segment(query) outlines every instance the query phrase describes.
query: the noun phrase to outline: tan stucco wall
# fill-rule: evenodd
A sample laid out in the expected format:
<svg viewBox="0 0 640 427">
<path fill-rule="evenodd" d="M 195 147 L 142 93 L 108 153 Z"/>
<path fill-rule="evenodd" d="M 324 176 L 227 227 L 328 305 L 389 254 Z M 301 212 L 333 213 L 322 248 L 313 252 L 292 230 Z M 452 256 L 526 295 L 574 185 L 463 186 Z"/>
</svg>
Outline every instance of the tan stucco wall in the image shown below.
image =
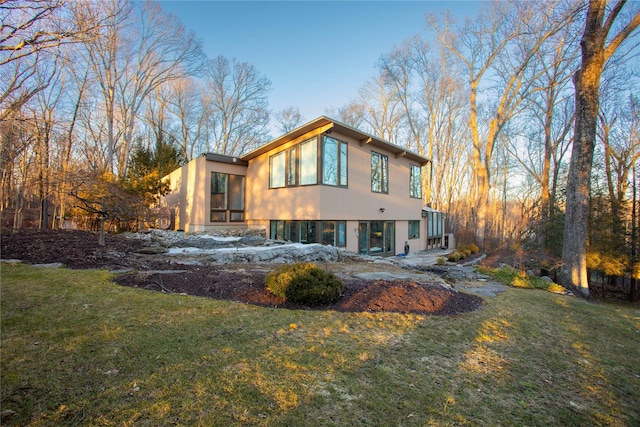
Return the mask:
<svg viewBox="0 0 640 427">
<path fill-rule="evenodd" d="M 218 172 L 246 176 L 247 166 L 208 161 L 203 155 L 192 160 L 184 166 L 167 176 L 170 183 L 170 192 L 163 199 L 161 203 L 176 212 L 174 230 L 183 230 L 188 233 L 208 231 L 227 227 L 231 228 L 246 227 L 245 223 L 210 223 L 211 183 L 211 172 Z"/>
<path fill-rule="evenodd" d="M 357 229 L 359 220 L 370 221 L 378 220 L 395 221 L 395 237 L 396 253 L 402 252 L 408 233 L 408 220 L 423 220 L 421 216 L 422 200 L 409 197 L 409 186 L 410 162 L 403 157 L 397 158 L 392 154 L 379 148 L 373 148 L 334 131 L 330 136 L 348 143 L 348 188 L 343 188 L 321 185 L 303 186 L 287 188 L 269 189 L 269 157 L 274 154 L 310 137 L 313 133 L 304 135 L 289 143 L 281 146 L 250 161 L 247 172 L 247 219 L 250 224 L 266 224 L 268 234 L 269 220 L 347 220 L 347 249 L 357 251 L 358 245 Z M 389 159 L 389 194 L 375 193 L 371 191 L 371 150 L 387 155 Z M 410 241 L 411 251 L 425 249 L 425 240 L 422 235 L 420 239 Z"/>
</svg>

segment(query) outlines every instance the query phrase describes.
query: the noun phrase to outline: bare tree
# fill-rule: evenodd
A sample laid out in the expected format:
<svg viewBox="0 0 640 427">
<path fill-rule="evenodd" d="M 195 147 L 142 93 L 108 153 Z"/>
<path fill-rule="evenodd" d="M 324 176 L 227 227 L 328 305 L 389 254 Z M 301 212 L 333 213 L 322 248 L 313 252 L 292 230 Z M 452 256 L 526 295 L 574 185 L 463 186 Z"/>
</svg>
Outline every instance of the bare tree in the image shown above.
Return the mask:
<svg viewBox="0 0 640 427">
<path fill-rule="evenodd" d="M 210 62 L 205 72 L 206 86 L 211 96 L 209 108 L 210 128 L 214 142 L 216 152 L 227 155 L 239 155 L 247 152 L 261 144 L 266 139 L 269 116 L 267 95 L 270 89 L 271 83 L 267 78 L 259 74 L 258 70 L 251 64 L 238 62 L 234 59 L 230 61 L 221 55 Z"/>
<path fill-rule="evenodd" d="M 178 131 L 175 139 L 180 143 L 182 155 L 187 160 L 194 158 L 194 150 L 201 145 L 201 141 L 206 130 L 207 115 L 206 104 L 203 85 L 189 77 L 173 80 L 167 84 L 167 90 L 162 92 L 170 112 L 174 116 L 178 123 Z"/>
<path fill-rule="evenodd" d="M 473 21 L 466 21 L 463 27 L 453 31 L 451 18 L 446 16 L 441 20 L 431 17 L 428 22 L 442 45 L 456 55 L 467 72 L 469 95 L 469 125 L 472 139 L 474 171 L 477 195 L 475 204 L 477 217 L 475 237 L 479 246 L 484 248 L 490 188 L 490 176 L 494 149 L 503 128 L 518 112 L 525 95 L 531 90 L 525 78 L 527 69 L 532 59 L 545 41 L 566 24 L 566 18 L 558 19 L 547 12 L 553 8 L 554 4 L 510 1 L 506 2 L 493 2 Z M 487 116 L 482 120 L 478 97 L 480 93 L 492 100 L 484 105 L 484 112 Z M 527 38 L 527 43 L 516 43 L 522 38 Z"/>
<path fill-rule="evenodd" d="M 295 129 L 304 123 L 304 118 L 301 113 L 298 107 L 291 106 L 277 112 L 274 118 L 278 127 L 277 128 L 280 133 L 285 134 Z"/>
<path fill-rule="evenodd" d="M 64 0 L 10 0 L 0 3 L 0 18 L 2 22 L 2 29 L 0 33 L 0 107 L 0 120 L 4 120 L 38 93 L 49 86 L 57 70 L 56 59 L 60 54 L 60 47 L 65 44 L 81 42 L 93 37 L 95 32 L 102 24 L 102 19 L 107 19 L 108 15 L 86 14 L 82 15 L 76 14 L 71 4 Z M 44 66 L 42 61 L 48 61 Z"/>
<path fill-rule="evenodd" d="M 100 88 L 106 124 L 106 171 L 116 171 L 122 178 L 126 173 L 126 167 L 133 142 L 135 126 L 143 108 L 146 98 L 158 87 L 173 80 L 178 79 L 199 71 L 203 59 L 200 42 L 196 39 L 194 34 L 186 31 L 182 24 L 174 16 L 164 13 L 158 4 L 149 2 L 137 5 L 121 0 L 110 0 L 97 5 L 106 9 L 112 18 L 104 25 L 99 37 L 87 44 L 87 52 L 92 71 L 96 77 Z M 87 7 L 98 7 L 93 4 Z"/>
<path fill-rule="evenodd" d="M 124 122 L 124 145 L 120 153 L 118 172 L 121 177 L 126 175 L 126 169 L 133 142 L 133 134 L 136 121 L 145 100 L 155 89 L 167 82 L 185 77 L 199 71 L 203 62 L 203 55 L 200 42 L 193 33 L 187 32 L 179 20 L 174 16 L 163 12 L 157 3 L 144 3 L 140 10 L 138 25 L 129 37 L 128 44 L 134 46 L 133 50 L 125 54 L 128 71 L 131 77 L 119 80 L 118 87 L 121 97 L 121 112 Z"/>
<path fill-rule="evenodd" d="M 326 114 L 331 117 L 335 117 L 339 121 L 355 128 L 362 129 L 365 124 L 365 112 L 366 106 L 358 101 L 353 101 L 344 106 L 334 109 L 327 109 Z"/>
<path fill-rule="evenodd" d="M 450 138 L 456 138 L 459 144 L 463 140 L 458 133 L 463 123 L 463 85 L 457 71 L 453 66 L 451 55 L 446 49 L 435 50 L 426 42 L 417 36 L 405 41 L 401 46 L 382 56 L 378 65 L 387 83 L 394 87 L 403 110 L 402 127 L 406 128 L 406 146 L 429 158 L 429 173 L 425 174 L 423 183 L 425 204 L 435 202 L 440 209 L 447 205 L 442 201 L 449 199 L 445 190 L 450 187 L 444 184 L 443 180 L 446 175 L 443 170 L 453 162 L 461 164 L 460 154 L 466 150 L 445 150 L 444 146 L 457 143 Z M 434 193 L 432 187 L 440 190 Z"/>
<path fill-rule="evenodd" d="M 550 249 L 553 242 L 560 242 L 560 235 L 552 228 L 556 214 L 556 201 L 561 170 L 564 166 L 564 159 L 571 145 L 572 125 L 574 118 L 573 89 L 570 83 L 575 67 L 578 54 L 578 32 L 574 25 L 568 25 L 547 40 L 542 49 L 537 52 L 532 60 L 530 76 L 537 79 L 530 82 L 532 89 L 525 101 L 523 112 L 516 121 L 521 137 L 509 139 L 508 148 L 509 152 L 519 164 L 539 185 L 538 218 L 539 226 L 535 229 L 538 242 L 541 246 Z"/>
<path fill-rule="evenodd" d="M 576 113 L 573 146 L 567 186 L 566 214 L 563 241 L 561 278 L 562 284 L 575 289 L 585 298 L 590 297 L 587 273 L 586 258 L 592 162 L 595 144 L 599 105 L 600 79 L 605 63 L 610 59 L 623 43 L 640 25 L 640 11 L 634 11 L 611 38 L 610 34 L 621 15 L 627 1 L 619 0 L 609 8 L 606 0 L 590 0 L 587 7 L 585 25 L 581 43 L 582 60 L 580 68 L 574 76 Z"/>
</svg>

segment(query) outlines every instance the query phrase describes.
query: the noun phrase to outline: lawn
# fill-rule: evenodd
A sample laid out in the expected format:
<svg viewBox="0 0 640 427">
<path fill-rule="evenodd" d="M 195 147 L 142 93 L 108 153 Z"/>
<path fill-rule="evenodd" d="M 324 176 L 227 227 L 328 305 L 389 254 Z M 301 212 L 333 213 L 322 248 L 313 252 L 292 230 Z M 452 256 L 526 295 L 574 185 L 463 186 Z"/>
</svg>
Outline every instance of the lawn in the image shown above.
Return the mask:
<svg viewBox="0 0 640 427">
<path fill-rule="evenodd" d="M 114 285 L 107 272 L 48 269 L 5 265 L 1 266 L 1 373 L 2 425 L 48 426 L 53 425 L 196 425 L 333 426 L 576 425 L 639 426 L 640 418 L 640 309 L 634 307 L 587 303 L 579 299 L 538 290 L 514 288 L 486 302 L 479 311 L 451 317 L 270 309 L 229 302 L 141 290 Z"/>
</svg>

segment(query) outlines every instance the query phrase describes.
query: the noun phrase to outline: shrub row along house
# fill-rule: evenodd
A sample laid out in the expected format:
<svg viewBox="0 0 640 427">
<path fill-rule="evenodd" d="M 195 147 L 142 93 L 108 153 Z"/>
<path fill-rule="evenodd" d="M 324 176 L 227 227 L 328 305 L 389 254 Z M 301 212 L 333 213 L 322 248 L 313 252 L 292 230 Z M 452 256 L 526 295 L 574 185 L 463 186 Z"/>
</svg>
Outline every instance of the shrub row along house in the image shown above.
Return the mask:
<svg viewBox="0 0 640 427">
<path fill-rule="evenodd" d="M 206 153 L 165 177 L 170 183 L 170 191 L 160 203 L 172 210 L 172 228 L 190 233 L 214 231 L 224 229 L 256 228 L 267 230 L 267 237 L 305 243 L 321 243 L 368 255 L 394 255 L 405 250 L 406 243 L 414 251 L 444 246 L 443 213 L 422 206 L 422 173 L 428 159 L 327 117 L 320 117 L 282 136 L 239 158 Z"/>
</svg>

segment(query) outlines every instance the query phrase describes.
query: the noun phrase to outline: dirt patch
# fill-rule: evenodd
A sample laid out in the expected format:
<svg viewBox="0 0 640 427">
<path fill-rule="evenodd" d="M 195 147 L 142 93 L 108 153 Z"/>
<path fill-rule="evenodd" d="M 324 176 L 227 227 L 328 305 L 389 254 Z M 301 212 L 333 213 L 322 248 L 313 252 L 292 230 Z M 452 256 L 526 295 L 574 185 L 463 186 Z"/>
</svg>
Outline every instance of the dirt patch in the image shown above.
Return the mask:
<svg viewBox="0 0 640 427">
<path fill-rule="evenodd" d="M 1 234 L 1 259 L 18 259 L 31 263 L 47 263 L 60 262 L 73 269 L 104 268 L 113 270 L 132 269 L 127 273 L 117 275 L 114 281 L 121 285 L 156 291 L 193 295 L 215 299 L 235 301 L 262 306 L 295 309 L 310 309 L 303 306 L 285 301 L 267 292 L 265 288 L 265 277 L 277 265 L 218 265 L 200 266 L 175 264 L 160 256 L 146 256 L 135 253 L 140 249 L 148 245 L 146 241 L 130 238 L 125 235 L 106 235 L 106 246 L 102 247 L 97 244 L 97 235 L 91 232 L 58 230 L 34 231 L 27 230 Z M 322 265 L 342 277 L 344 288 L 343 295 L 335 304 L 318 308 L 347 312 L 393 312 L 450 315 L 476 310 L 482 303 L 480 297 L 450 290 L 436 284 L 397 280 L 366 280 L 350 276 L 350 272 L 370 268 L 370 263 L 349 261 Z M 385 268 L 376 265 L 377 270 Z"/>
</svg>

